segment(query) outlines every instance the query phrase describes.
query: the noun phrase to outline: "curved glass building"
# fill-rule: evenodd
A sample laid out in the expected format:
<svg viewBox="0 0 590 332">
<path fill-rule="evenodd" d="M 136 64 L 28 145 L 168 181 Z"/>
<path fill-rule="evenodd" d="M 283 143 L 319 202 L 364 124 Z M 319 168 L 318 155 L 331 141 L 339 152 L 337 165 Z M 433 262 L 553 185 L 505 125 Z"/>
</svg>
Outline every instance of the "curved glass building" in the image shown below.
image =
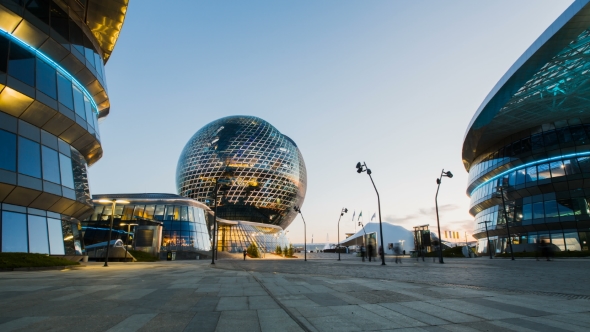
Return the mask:
<svg viewBox="0 0 590 332">
<path fill-rule="evenodd" d="M 565 251 L 587 250 L 590 239 L 590 165 L 590 13 L 589 0 L 578 0 L 573 3 L 533 44 L 506 73 L 486 98 L 473 118 L 465 136 L 462 154 L 465 167 L 469 174 L 467 193 L 471 198 L 470 213 L 475 217 L 476 231 L 474 235 L 479 241 L 479 252 L 486 252 L 488 244 L 485 225 L 487 224 L 493 252 L 505 252 L 510 237 L 514 251 L 534 251 L 538 242 L 551 242 L 554 249 Z"/>
<path fill-rule="evenodd" d="M 228 178 L 232 183 L 222 187 L 218 195 L 217 212 L 219 218 L 230 220 L 238 220 L 277 225 L 284 229 L 293 221 L 297 214 L 292 207 L 302 205 L 306 190 L 306 170 L 303 158 L 296 144 L 266 121 L 252 116 L 229 116 L 209 123 L 197 132 L 184 147 L 177 166 L 176 177 L 177 190 L 180 195 L 213 205 L 216 181 L 222 178 Z"/>
<path fill-rule="evenodd" d="M 82 222 L 82 230 L 85 246 L 108 241 L 111 214 L 113 218 L 113 228 L 111 240 L 121 239 L 125 245 L 129 246 L 136 250 L 145 251 L 158 256 L 161 251 L 175 251 L 180 258 L 195 258 L 194 252 L 211 250 L 211 244 L 207 226 L 207 217 L 209 208 L 203 204 L 191 199 L 173 194 L 145 193 L 141 194 L 121 194 L 93 195 L 94 210 L 91 216 Z M 115 199 L 127 202 L 123 204 L 117 204 L 113 213 L 111 204 L 101 203 Z"/>
<path fill-rule="evenodd" d="M 1 252 L 29 252 L 62 255 L 80 254 L 82 249 L 79 220 L 93 212 L 87 180 L 87 167 L 101 158 L 102 150 L 97 120 L 108 114 L 110 107 L 105 78 L 104 65 L 112 52 L 124 20 L 127 7 L 127 0 L 52 1 L 48 0 L 24 1 L 0 0 L 0 157 L 0 221 L 2 225 Z"/>
</svg>

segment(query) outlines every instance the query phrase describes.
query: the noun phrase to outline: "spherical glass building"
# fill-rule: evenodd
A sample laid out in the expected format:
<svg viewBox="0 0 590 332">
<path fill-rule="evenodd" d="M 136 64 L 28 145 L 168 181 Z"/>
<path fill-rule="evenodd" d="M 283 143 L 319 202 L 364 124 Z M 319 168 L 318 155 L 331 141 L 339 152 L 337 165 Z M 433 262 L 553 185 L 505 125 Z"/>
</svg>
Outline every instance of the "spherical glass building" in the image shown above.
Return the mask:
<svg viewBox="0 0 590 332">
<path fill-rule="evenodd" d="M 209 123 L 197 132 L 184 147 L 177 166 L 176 179 L 178 193 L 183 196 L 207 203 L 212 207 L 214 203 L 216 182 L 223 178 L 224 185 L 220 185 L 217 197 L 217 216 L 224 219 L 251 222 L 279 226 L 284 229 L 293 221 L 297 213 L 293 208 L 302 205 L 306 190 L 306 169 L 302 155 L 294 141 L 280 132 L 268 122 L 254 116 L 229 116 Z"/>
</svg>

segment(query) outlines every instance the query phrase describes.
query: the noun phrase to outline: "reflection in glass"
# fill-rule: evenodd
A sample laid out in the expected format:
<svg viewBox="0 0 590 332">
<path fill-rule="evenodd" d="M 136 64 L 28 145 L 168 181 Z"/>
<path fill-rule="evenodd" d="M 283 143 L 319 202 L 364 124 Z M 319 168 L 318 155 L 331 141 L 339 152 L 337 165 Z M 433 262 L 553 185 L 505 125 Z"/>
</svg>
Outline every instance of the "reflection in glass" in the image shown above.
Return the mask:
<svg viewBox="0 0 590 332">
<path fill-rule="evenodd" d="M 0 169 L 3 169 L 11 171 L 16 172 L 16 135 L 0 129 L 0 156 L 2 156 L 0 159 Z"/>
<path fill-rule="evenodd" d="M 18 171 L 23 174 L 38 178 L 41 178 L 41 166 L 40 145 L 37 143 L 25 138 L 19 136 L 18 140 L 19 144 L 18 155 Z"/>
<path fill-rule="evenodd" d="M 46 63 L 38 59 L 37 60 L 36 81 L 37 89 L 52 98 L 57 100 L 57 93 L 56 72 L 53 68 Z"/>
<path fill-rule="evenodd" d="M 60 184 L 60 175 L 58 155 L 57 151 L 56 151 L 45 146 L 42 146 L 42 158 L 43 178 L 44 180 Z"/>
<path fill-rule="evenodd" d="M 27 222 L 26 215 L 24 214 L 2 211 L 2 252 L 28 252 L 27 227 Z"/>
<path fill-rule="evenodd" d="M 28 218 L 29 245 L 29 252 L 34 253 L 40 253 L 49 254 L 48 232 L 46 218 L 44 217 L 29 215 Z"/>
<path fill-rule="evenodd" d="M 53 255 L 65 255 L 64 242 L 64 238 L 62 230 L 62 224 L 61 220 L 53 219 L 48 217 L 47 221 L 49 238 L 50 252 Z"/>
<path fill-rule="evenodd" d="M 73 173 L 72 168 L 72 164 L 71 159 L 60 153 L 59 155 L 60 163 L 60 167 L 61 181 L 62 185 L 73 189 L 74 187 Z"/>
</svg>

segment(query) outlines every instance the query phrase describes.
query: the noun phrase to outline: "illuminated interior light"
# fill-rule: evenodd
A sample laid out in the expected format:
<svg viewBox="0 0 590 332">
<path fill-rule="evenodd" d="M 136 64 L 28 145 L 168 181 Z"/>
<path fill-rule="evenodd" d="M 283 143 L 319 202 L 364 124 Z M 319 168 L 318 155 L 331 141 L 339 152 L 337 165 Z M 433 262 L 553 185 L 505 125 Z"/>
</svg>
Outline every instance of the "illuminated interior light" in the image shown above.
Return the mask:
<svg viewBox="0 0 590 332">
<path fill-rule="evenodd" d="M 81 90 L 83 94 L 87 97 L 96 114 L 99 114 L 97 105 L 93 98 L 83 85 L 71 75 L 71 74 L 45 54 L 17 37 L 4 30 L 0 28 L 0 33 L 5 36 L 9 38 L 11 41 L 15 42 L 29 51 L 51 66 L 58 72 L 69 79 L 77 88 Z"/>
<path fill-rule="evenodd" d="M 521 165 L 517 167 L 510 169 L 498 174 L 477 186 L 471 191 L 470 196 L 472 196 L 474 192 L 485 185 L 502 177 L 514 171 L 522 169 L 528 167 L 548 162 L 575 157 L 588 156 L 590 155 L 590 151 L 588 152 L 583 152 L 565 155 L 548 158 L 536 161 Z"/>
</svg>

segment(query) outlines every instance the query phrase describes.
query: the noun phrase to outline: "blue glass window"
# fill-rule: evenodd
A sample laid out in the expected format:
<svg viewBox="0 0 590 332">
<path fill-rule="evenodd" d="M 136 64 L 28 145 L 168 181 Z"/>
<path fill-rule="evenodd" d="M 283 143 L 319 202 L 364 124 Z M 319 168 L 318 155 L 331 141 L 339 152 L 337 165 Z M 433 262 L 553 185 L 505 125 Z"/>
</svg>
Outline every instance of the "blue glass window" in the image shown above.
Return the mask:
<svg viewBox="0 0 590 332">
<path fill-rule="evenodd" d="M 16 135 L 5 131 L 0 129 L 0 168 L 15 172 L 16 172 Z"/>
<path fill-rule="evenodd" d="M 538 180 L 540 180 L 549 179 L 550 177 L 549 164 L 542 164 L 537 166 L 538 170 L 537 176 L 538 174 Z"/>
<path fill-rule="evenodd" d="M 48 218 L 47 221 L 48 228 L 50 253 L 53 255 L 64 255 L 65 253 L 63 238 L 64 238 L 62 228 L 62 224 L 60 220 Z"/>
<path fill-rule="evenodd" d="M 525 204 L 524 206 L 523 204 L 522 212 L 523 216 L 522 220 L 531 220 L 532 218 L 532 205 L 530 204 Z"/>
<path fill-rule="evenodd" d="M 35 56 L 30 52 L 15 43 L 11 43 L 8 66 L 8 74 L 33 87 L 35 83 Z"/>
<path fill-rule="evenodd" d="M 2 211 L 2 252 L 28 252 L 27 229 L 27 224 L 26 215 L 24 214 Z"/>
<path fill-rule="evenodd" d="M 550 163 L 551 175 L 553 178 L 563 176 L 565 176 L 565 172 L 563 163 L 561 162 L 563 161 L 556 161 L 558 162 L 554 162 Z"/>
<path fill-rule="evenodd" d="M 47 225 L 46 218 L 44 217 L 29 215 L 28 218 L 29 247 L 29 252 L 34 253 L 38 253 L 49 254 L 49 246 Z"/>
<path fill-rule="evenodd" d="M 70 158 L 60 153 L 59 155 L 60 163 L 60 167 L 61 181 L 62 185 L 73 189 L 74 187 L 73 174 L 72 167 L 72 163 Z"/>
<path fill-rule="evenodd" d="M 531 166 L 533 167 L 528 167 L 526 171 L 526 182 L 533 182 L 537 181 L 537 170 L 536 166 Z"/>
<path fill-rule="evenodd" d="M 91 105 L 89 101 L 85 96 L 84 98 L 84 107 L 86 115 L 85 119 L 86 119 L 88 124 L 92 127 L 94 128 L 95 126 L 93 118 L 93 113 Z"/>
<path fill-rule="evenodd" d="M 533 204 L 533 218 L 535 219 L 540 218 L 544 218 L 545 215 L 544 214 L 543 202 L 538 202 Z"/>
<path fill-rule="evenodd" d="M 86 119 L 86 115 L 84 101 L 84 97 L 81 91 L 74 87 L 73 89 L 74 107 L 76 114 L 77 114 L 84 119 Z"/>
<path fill-rule="evenodd" d="M 559 215 L 562 217 L 571 216 L 575 215 L 571 207 L 572 206 L 571 201 L 572 200 L 566 199 L 562 199 L 557 201 L 558 211 L 559 209 Z"/>
<path fill-rule="evenodd" d="M 58 155 L 57 151 L 44 146 L 42 146 L 42 159 L 43 179 L 49 181 L 60 184 L 60 175 Z"/>
<path fill-rule="evenodd" d="M 549 200 L 551 201 L 546 201 L 544 205 L 545 205 L 545 217 L 549 218 L 550 217 L 558 217 L 558 212 L 557 205 L 555 200 Z"/>
<path fill-rule="evenodd" d="M 50 66 L 46 63 L 38 59 L 37 58 L 37 62 L 36 79 L 37 89 L 54 99 L 57 99 L 57 92 L 56 71 Z"/>
<path fill-rule="evenodd" d="M 72 91 L 72 83 L 64 77 L 58 73 L 58 99 L 60 103 L 73 110 L 74 109 Z"/>
<path fill-rule="evenodd" d="M 18 154 L 18 172 L 27 175 L 38 178 L 41 178 L 41 166 L 40 145 L 37 143 L 19 136 L 18 143 L 19 141 Z"/>
</svg>

